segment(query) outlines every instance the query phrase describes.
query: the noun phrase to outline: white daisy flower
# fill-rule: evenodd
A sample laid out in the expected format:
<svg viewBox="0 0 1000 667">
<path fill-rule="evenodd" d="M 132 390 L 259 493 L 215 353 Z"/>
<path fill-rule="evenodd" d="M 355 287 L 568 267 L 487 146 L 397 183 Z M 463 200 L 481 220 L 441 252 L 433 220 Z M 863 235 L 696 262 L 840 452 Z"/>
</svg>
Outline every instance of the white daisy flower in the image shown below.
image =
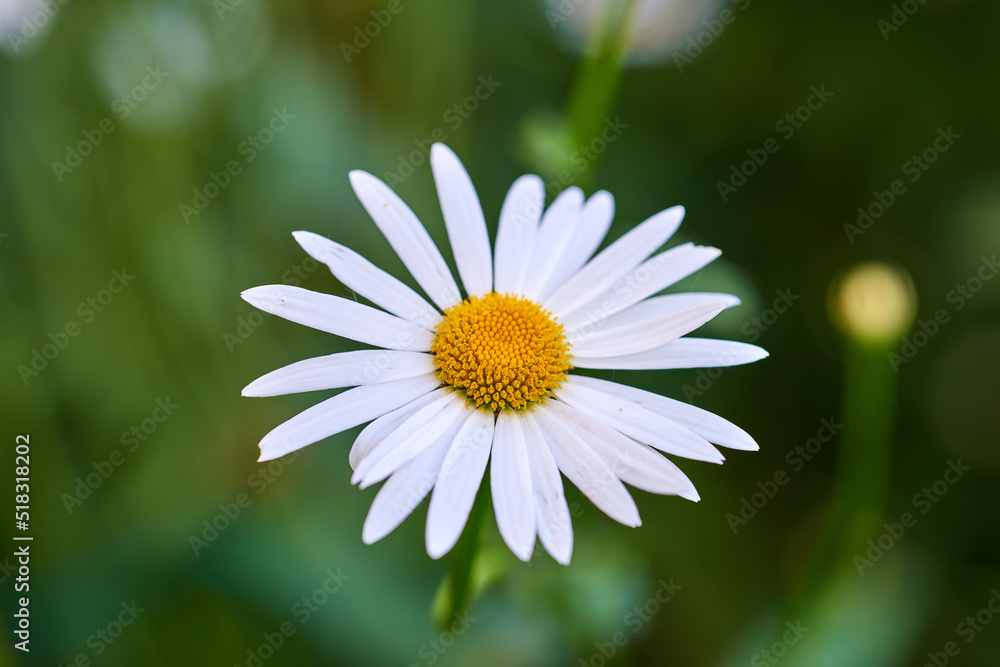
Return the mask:
<svg viewBox="0 0 1000 667">
<path fill-rule="evenodd" d="M 352 482 L 364 488 L 383 481 L 363 526 L 363 541 L 373 543 L 392 531 L 431 493 L 426 525 L 426 552 L 435 559 L 450 551 L 462 534 L 489 462 L 493 509 L 500 534 L 513 553 L 527 562 L 537 538 L 557 562 L 568 564 L 574 543 L 561 473 L 609 517 L 628 526 L 640 526 L 638 510 L 625 484 L 653 493 L 700 499 L 693 484 L 665 454 L 721 464 L 723 456 L 713 445 L 752 451 L 759 447 L 745 431 L 702 409 L 636 388 L 572 373 L 574 369 L 660 369 L 727 366 L 757 361 L 768 354 L 754 345 L 686 336 L 739 299 L 720 293 L 656 294 L 711 262 L 721 251 L 688 243 L 651 256 L 677 229 L 685 212 L 678 206 L 655 214 L 595 255 L 611 224 L 614 198 L 602 190 L 586 200 L 580 189 L 569 187 L 544 211 L 544 183 L 535 175 L 522 176 L 511 186 L 501 209 L 495 248 L 491 250 L 484 214 L 472 181 L 456 155 L 442 143 L 433 145 L 430 162 L 465 297 L 434 242 L 410 208 L 381 180 L 364 171 L 352 171 L 349 179 L 361 202 L 430 301 L 344 246 L 307 231 L 293 234 L 302 247 L 350 289 L 376 306 L 281 284 L 245 290 L 243 299 L 268 313 L 377 348 L 333 354 L 297 362 L 261 377 L 243 390 L 243 396 L 267 396 L 354 386 L 310 408 L 270 431 L 260 443 L 261 461 L 274 459 L 368 421 L 351 449 Z"/>
</svg>

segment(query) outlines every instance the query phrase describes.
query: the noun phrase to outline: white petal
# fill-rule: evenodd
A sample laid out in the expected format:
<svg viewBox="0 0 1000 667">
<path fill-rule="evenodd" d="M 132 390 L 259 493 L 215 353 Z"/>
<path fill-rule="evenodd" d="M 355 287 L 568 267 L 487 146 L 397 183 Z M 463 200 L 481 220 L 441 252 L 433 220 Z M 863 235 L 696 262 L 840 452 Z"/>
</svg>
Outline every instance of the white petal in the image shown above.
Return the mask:
<svg viewBox="0 0 1000 667">
<path fill-rule="evenodd" d="M 261 451 L 260 462 L 275 459 L 330 436 L 376 418 L 400 407 L 431 391 L 440 384 L 435 374 L 430 374 L 414 378 L 363 386 L 347 390 L 308 409 L 276 427 L 263 438 L 259 445 Z"/>
<path fill-rule="evenodd" d="M 557 316 L 567 315 L 599 295 L 637 267 L 650 254 L 670 238 L 679 226 L 684 214 L 684 208 L 676 205 L 649 218 L 625 234 L 600 253 L 544 301 L 544 305 Z"/>
<path fill-rule="evenodd" d="M 580 213 L 578 223 L 575 228 L 569 244 L 565 249 L 554 271 L 539 295 L 539 299 L 544 300 L 585 265 L 604 239 L 610 227 L 614 214 L 614 200 L 611 194 L 605 191 L 598 191 L 587 200 Z"/>
<path fill-rule="evenodd" d="M 432 146 L 430 159 L 442 212 L 460 277 L 468 295 L 480 296 L 492 291 L 493 273 L 490 243 L 482 207 L 470 177 L 458 157 L 445 144 L 437 143 Z"/>
<path fill-rule="evenodd" d="M 407 268 L 431 300 L 442 310 L 458 303 L 462 300 L 456 283 L 442 256 L 427 232 L 411 209 L 382 181 L 366 172 L 356 170 L 349 173 L 351 185 L 362 204 Z"/>
<path fill-rule="evenodd" d="M 520 292 L 527 273 L 544 204 L 544 184 L 537 175 L 525 175 L 515 181 L 508 192 L 501 208 L 496 242 L 494 270 L 494 290 L 500 294 L 509 293 L 515 294 Z"/>
<path fill-rule="evenodd" d="M 434 336 L 431 332 L 410 322 L 376 309 L 351 300 L 286 285 L 269 285 L 247 289 L 240 295 L 250 304 L 264 311 L 303 325 L 371 345 L 398 350 L 429 351 Z"/>
<path fill-rule="evenodd" d="M 572 360 L 573 366 L 584 368 L 599 369 L 638 370 L 720 367 L 747 364 L 767 357 L 768 353 L 760 347 L 736 341 L 684 337 L 674 340 L 656 348 L 631 354 L 604 357 L 574 356 Z"/>
<path fill-rule="evenodd" d="M 441 394 L 431 391 L 414 400 L 374 420 L 363 429 L 356 439 L 349 453 L 349 463 L 352 470 L 356 470 L 359 464 L 375 446 L 384 440 L 405 421 L 419 410 L 438 398 Z"/>
<path fill-rule="evenodd" d="M 577 322 L 584 318 L 590 321 L 597 321 L 615 314 L 672 285 L 700 269 L 721 255 L 721 251 L 715 248 L 686 243 L 663 252 L 649 259 L 616 281 L 610 288 L 581 305 L 573 312 L 565 312 L 564 323 Z"/>
<path fill-rule="evenodd" d="M 443 438 L 396 471 L 381 488 L 373 501 L 365 521 L 362 532 L 362 539 L 367 544 L 371 544 L 383 538 L 395 529 L 415 509 L 431 490 L 448 448 L 449 442 Z"/>
<path fill-rule="evenodd" d="M 374 453 L 376 459 L 382 459 L 390 450 L 385 443 L 389 441 L 392 447 L 398 446 L 403 439 L 417 430 L 443 411 L 448 404 L 449 387 L 441 386 L 424 396 L 374 421 L 360 433 L 351 451 L 349 459 L 353 469 L 352 484 L 356 484 L 364 473 L 371 469 L 376 461 L 370 459 Z M 407 430 L 401 430 L 405 425 Z"/>
<path fill-rule="evenodd" d="M 534 503 L 538 537 L 543 546 L 556 561 L 564 565 L 569 565 L 573 548 L 573 535 L 570 511 L 564 493 L 564 488 L 557 464 L 541 431 L 531 413 L 525 413 L 521 422 L 523 427 L 534 489 Z"/>
<path fill-rule="evenodd" d="M 405 463 L 418 455 L 439 440 L 458 421 L 467 419 L 472 412 L 466 408 L 465 399 L 454 392 L 443 388 L 444 394 L 438 399 L 418 411 L 406 420 L 384 440 L 374 447 L 362 460 L 352 476 L 352 483 L 356 483 L 363 489 L 384 479 L 394 472 Z"/>
<path fill-rule="evenodd" d="M 427 354 L 392 350 L 362 350 L 334 354 L 303 360 L 273 371 L 259 378 L 243 389 L 242 396 L 261 397 L 371 384 L 409 378 L 434 372 L 436 367 L 432 356 Z"/>
<path fill-rule="evenodd" d="M 524 433 L 518 417 L 509 411 L 502 411 L 497 419 L 491 456 L 491 486 L 494 511 L 498 529 L 505 542 L 514 554 L 523 561 L 529 561 L 533 550 L 535 539 L 535 522 L 531 470 L 527 452 Z"/>
<path fill-rule="evenodd" d="M 730 308 L 740 305 L 740 299 L 733 295 L 715 292 L 687 292 L 683 293 L 670 294 L 648 298 L 621 311 L 609 309 L 600 309 L 592 311 L 581 309 L 561 321 L 567 334 L 577 331 L 596 331 L 613 322 L 625 321 L 625 314 L 629 313 L 633 322 L 654 315 L 687 306 L 709 302 L 719 302 Z"/>
<path fill-rule="evenodd" d="M 722 463 L 724 458 L 707 440 L 649 410 L 611 394 L 600 391 L 577 381 L 578 376 L 572 374 L 554 393 L 557 398 L 578 409 L 600 419 L 610 427 L 634 439 L 668 453 L 692 459 L 718 463 Z"/>
<path fill-rule="evenodd" d="M 616 396 L 652 411 L 688 429 L 715 444 L 737 450 L 756 451 L 759 447 L 752 437 L 739 427 L 712 413 L 692 405 L 634 387 L 599 379 L 580 376 L 574 376 L 574 383 Z"/>
<path fill-rule="evenodd" d="M 609 317 L 602 318 L 582 326 L 572 323 L 572 320 L 563 322 L 564 329 L 571 340 L 578 338 L 584 340 L 598 333 L 627 325 L 640 325 L 645 321 L 670 313 L 676 313 L 684 308 L 714 303 L 724 308 L 739 304 L 739 300 L 735 296 L 718 293 L 697 293 L 696 292 L 664 295 L 649 298 Z"/>
<path fill-rule="evenodd" d="M 631 439 L 607 425 L 598 418 L 569 406 L 561 401 L 551 401 L 546 406 L 560 415 L 565 421 L 574 423 L 576 434 L 594 450 L 623 482 L 648 492 L 666 495 L 677 495 L 693 501 L 698 501 L 699 497 L 694 485 L 678 467 L 665 457 L 648 446 Z"/>
<path fill-rule="evenodd" d="M 350 249 L 314 233 L 301 231 L 293 233 L 294 239 L 317 261 L 327 264 L 334 276 L 347 287 L 392 314 L 432 331 L 441 320 L 441 314 L 422 297 L 409 287 Z"/>
<path fill-rule="evenodd" d="M 570 187 L 560 193 L 544 213 L 533 249 L 528 275 L 520 293 L 525 297 L 532 300 L 536 300 L 556 269 L 558 264 L 570 242 L 577 226 L 584 199 L 583 191 L 576 187 Z"/>
<path fill-rule="evenodd" d="M 494 434 L 494 417 L 492 413 L 484 410 L 474 410 L 452 442 L 438 474 L 428 510 L 425 538 L 428 554 L 433 558 L 438 559 L 452 549 L 457 542 L 466 524 L 482 481 L 489 458 Z"/>
<path fill-rule="evenodd" d="M 577 426 L 563 421 L 557 413 L 548 409 L 547 403 L 534 411 L 534 416 L 544 435 L 558 467 L 569 480 L 600 509 L 613 519 L 625 525 L 635 527 L 642 524 L 633 499 L 612 469 L 576 434 Z"/>
<path fill-rule="evenodd" d="M 569 337 L 572 354 L 587 358 L 597 358 L 619 356 L 641 352 L 660 346 L 692 331 L 710 320 L 727 307 L 724 302 L 713 301 L 679 308 L 637 321 L 626 311 L 607 321 L 606 325 L 593 332 L 579 330 Z"/>
</svg>

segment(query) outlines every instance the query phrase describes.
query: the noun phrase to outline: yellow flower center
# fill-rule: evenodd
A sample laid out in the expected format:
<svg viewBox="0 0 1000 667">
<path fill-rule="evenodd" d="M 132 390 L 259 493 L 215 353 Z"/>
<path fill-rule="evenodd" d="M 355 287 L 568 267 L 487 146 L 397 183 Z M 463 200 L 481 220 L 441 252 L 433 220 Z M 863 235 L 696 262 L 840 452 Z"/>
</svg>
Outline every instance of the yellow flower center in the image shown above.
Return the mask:
<svg viewBox="0 0 1000 667">
<path fill-rule="evenodd" d="M 508 408 L 519 410 L 542 400 L 565 379 L 565 372 L 571 368 L 569 361 L 569 346 L 561 326 L 550 313 L 534 302 L 520 297 L 492 292 L 481 298 L 473 296 L 445 311 L 443 321 L 437 326 L 431 350 L 434 355 L 440 381 L 463 391 L 471 405 L 489 407 L 495 412 Z"/>
</svg>

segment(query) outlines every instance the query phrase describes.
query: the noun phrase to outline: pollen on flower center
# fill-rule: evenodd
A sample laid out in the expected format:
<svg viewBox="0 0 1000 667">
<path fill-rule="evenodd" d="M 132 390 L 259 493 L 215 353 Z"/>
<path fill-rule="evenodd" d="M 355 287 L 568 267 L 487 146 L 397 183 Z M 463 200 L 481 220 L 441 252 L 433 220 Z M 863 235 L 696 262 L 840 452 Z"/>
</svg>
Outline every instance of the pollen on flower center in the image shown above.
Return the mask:
<svg viewBox="0 0 1000 667">
<path fill-rule="evenodd" d="M 568 344 L 562 326 L 556 322 L 550 313 L 534 302 L 520 297 L 492 292 L 483 297 L 471 297 L 445 311 L 443 321 L 436 327 L 432 348 L 441 381 L 465 392 L 468 402 L 476 406 L 487 406 L 496 412 L 508 408 L 519 410 L 542 400 L 565 379 L 565 372 L 570 369 Z"/>
</svg>

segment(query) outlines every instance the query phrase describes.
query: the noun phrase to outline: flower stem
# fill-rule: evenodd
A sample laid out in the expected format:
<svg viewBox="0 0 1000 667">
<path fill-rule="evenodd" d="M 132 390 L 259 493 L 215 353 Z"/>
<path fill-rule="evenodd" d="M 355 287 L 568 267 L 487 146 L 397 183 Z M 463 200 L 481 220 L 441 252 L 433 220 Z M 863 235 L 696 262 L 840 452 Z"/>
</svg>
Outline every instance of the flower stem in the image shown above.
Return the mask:
<svg viewBox="0 0 1000 667">
<path fill-rule="evenodd" d="M 453 618 L 465 611 L 470 604 L 474 593 L 473 575 L 482 540 L 483 526 L 489 504 L 490 495 L 485 483 L 476 498 L 465 529 L 455 549 L 449 574 L 446 576 L 432 609 L 432 613 L 439 628 L 443 630 L 447 628 Z"/>
<path fill-rule="evenodd" d="M 628 38 L 637 5 L 636 0 L 614 0 L 608 3 L 604 19 L 598 26 L 594 47 L 577 72 L 567 106 L 566 117 L 568 135 L 572 142 L 568 156 L 579 146 L 589 144 L 600 132 L 614 104 L 622 73 L 622 67 L 628 44 Z"/>
<path fill-rule="evenodd" d="M 883 513 L 891 465 L 892 441 L 896 407 L 896 382 L 883 347 L 849 341 L 845 356 L 845 391 L 842 410 L 843 431 L 840 438 L 838 467 L 830 515 L 811 572 L 807 575 L 803 593 L 807 595 L 814 593 L 842 570 L 852 567 L 852 557 L 861 551 L 867 539 L 875 534 Z"/>
<path fill-rule="evenodd" d="M 827 617 L 836 608 L 847 582 L 857 582 L 854 557 L 864 553 L 866 541 L 875 535 L 882 520 L 891 465 L 892 441 L 896 407 L 896 379 L 886 358 L 888 346 L 868 344 L 849 339 L 845 354 L 844 398 L 840 417 L 832 420 L 843 425 L 839 440 L 837 472 L 830 512 L 815 550 L 786 602 L 783 619 L 814 619 Z"/>
<path fill-rule="evenodd" d="M 845 376 L 847 390 L 844 401 L 844 434 L 841 444 L 835 500 L 833 531 L 841 536 L 842 546 L 850 549 L 860 540 L 861 544 L 881 515 L 886 495 L 892 455 L 892 432 L 895 420 L 896 402 L 895 378 L 886 359 L 887 350 L 852 343 L 847 352 Z"/>
</svg>

